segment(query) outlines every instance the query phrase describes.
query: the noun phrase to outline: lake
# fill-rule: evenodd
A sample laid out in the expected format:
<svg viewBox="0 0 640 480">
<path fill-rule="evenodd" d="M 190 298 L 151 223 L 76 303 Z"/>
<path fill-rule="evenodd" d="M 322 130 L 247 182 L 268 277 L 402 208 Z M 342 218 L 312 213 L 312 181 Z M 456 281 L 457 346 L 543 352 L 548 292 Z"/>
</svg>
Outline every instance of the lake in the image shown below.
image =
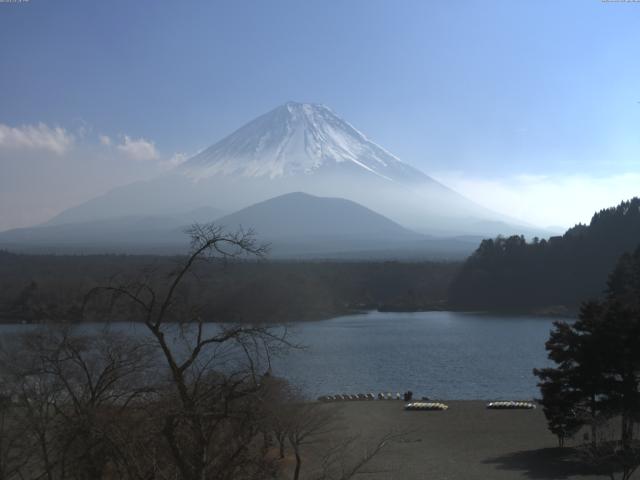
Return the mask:
<svg viewBox="0 0 640 480">
<path fill-rule="evenodd" d="M 555 319 L 547 317 L 513 316 L 448 312 L 389 313 L 372 312 L 297 325 L 292 338 L 308 347 L 303 351 L 297 351 L 275 361 L 274 373 L 287 377 L 312 396 L 342 393 L 393 392 L 413 391 L 414 395 L 442 399 L 531 399 L 540 395 L 531 369 L 549 364 L 544 346 Z"/>
<path fill-rule="evenodd" d="M 412 390 L 417 397 L 426 396 L 439 399 L 531 399 L 540 395 L 531 369 L 548 365 L 544 346 L 554 318 L 453 312 L 419 312 L 413 313 L 369 312 L 319 321 L 299 323 L 291 327 L 289 340 L 306 348 L 292 351 L 273 360 L 273 374 L 288 378 L 310 397 L 342 393 L 397 392 Z M 113 324 L 116 329 L 138 334 L 145 331 L 141 325 Z M 0 332 L 8 333 L 33 328 L 25 325 L 1 325 Z M 99 328 L 94 324 L 82 326 L 87 329 Z"/>
</svg>

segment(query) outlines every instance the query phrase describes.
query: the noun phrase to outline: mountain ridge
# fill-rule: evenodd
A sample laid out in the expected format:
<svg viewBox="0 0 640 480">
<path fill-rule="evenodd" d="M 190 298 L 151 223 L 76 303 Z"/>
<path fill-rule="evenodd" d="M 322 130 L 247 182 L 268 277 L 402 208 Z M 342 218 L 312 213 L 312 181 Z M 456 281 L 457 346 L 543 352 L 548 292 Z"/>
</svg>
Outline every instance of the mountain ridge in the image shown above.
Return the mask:
<svg viewBox="0 0 640 480">
<path fill-rule="evenodd" d="M 270 238 L 304 236 L 377 236 L 381 238 L 403 237 L 418 238 L 422 236 L 405 228 L 380 214 L 351 200 L 331 197 L 319 197 L 300 192 L 291 192 L 250 206 L 218 219 L 219 223 L 233 230 L 239 227 L 249 227 L 255 230 L 258 237 Z"/>
<path fill-rule="evenodd" d="M 443 236 L 512 234 L 524 231 L 544 236 L 545 232 L 524 225 L 475 203 L 389 153 L 324 105 L 288 102 L 254 119 L 172 170 L 156 178 L 119 187 L 62 212 L 47 223 L 51 225 L 120 217 L 124 215 L 158 215 L 173 214 L 205 206 L 211 206 L 223 211 L 232 212 L 286 193 L 298 191 L 321 197 L 336 197 L 354 201 L 418 233 Z"/>
</svg>

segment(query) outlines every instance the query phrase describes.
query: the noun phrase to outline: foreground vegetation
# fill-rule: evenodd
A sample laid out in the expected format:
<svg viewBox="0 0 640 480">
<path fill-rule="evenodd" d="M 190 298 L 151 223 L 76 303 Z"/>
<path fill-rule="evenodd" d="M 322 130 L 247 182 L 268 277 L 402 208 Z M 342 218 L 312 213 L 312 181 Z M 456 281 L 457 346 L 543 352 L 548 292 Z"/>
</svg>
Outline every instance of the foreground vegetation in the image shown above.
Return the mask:
<svg viewBox="0 0 640 480">
<path fill-rule="evenodd" d="M 556 322 L 546 347 L 555 366 L 533 371 L 539 377 L 544 409 L 550 429 L 558 438 L 559 445 L 563 446 L 565 439 L 573 437 L 583 428 L 589 428 L 582 454 L 595 466 L 608 473 L 613 479 L 618 472 L 623 480 L 627 480 L 640 465 L 640 440 L 637 435 L 640 417 L 640 247 L 634 253 L 623 255 L 609 278 L 606 298 L 602 301 L 590 301 L 583 304 L 578 320 L 572 323 Z"/>
<path fill-rule="evenodd" d="M 17 336 L 4 336 L 0 351 L 0 478 L 93 479 L 260 479 L 275 478 L 345 480 L 359 474 L 393 439 L 406 438 L 408 432 L 379 431 L 369 440 L 343 432 L 335 406 L 305 401 L 288 382 L 270 375 L 270 359 L 284 349 L 297 348 L 287 339 L 286 328 L 264 322 L 279 311 L 258 315 L 272 301 L 266 276 L 263 284 L 245 276 L 247 271 L 258 272 L 269 263 L 238 261 L 248 255 L 259 258 L 266 252 L 249 233 L 229 234 L 212 225 L 193 227 L 191 254 L 181 258 L 159 259 L 151 266 L 137 257 L 116 257 L 131 262 L 128 270 L 99 284 L 95 278 L 85 277 L 82 299 L 64 282 L 52 283 L 45 301 L 35 301 L 43 291 L 30 283 L 11 305 L 50 324 Z M 560 447 L 586 429 L 585 442 L 576 449 L 580 457 L 579 467 L 627 480 L 640 465 L 640 443 L 637 432 L 640 419 L 640 247 L 632 254 L 623 255 L 609 279 L 605 300 L 584 303 L 578 322 L 557 322 L 546 349 L 557 366 L 534 371 L 540 379 L 543 409 L 551 432 L 558 437 Z M 364 299 L 363 292 L 381 295 L 400 294 L 412 272 L 427 281 L 420 297 L 406 293 L 398 298 L 426 298 L 438 290 L 440 275 L 455 271 L 451 265 L 435 264 L 425 277 L 424 265 L 391 264 L 392 270 L 383 270 L 387 264 L 313 264 L 337 284 L 326 288 L 334 302 L 338 294 Z M 245 322 L 229 322 L 229 307 L 221 308 L 216 301 L 234 298 L 238 309 L 247 304 Z M 117 319 L 139 322 L 141 335 L 125 336 L 108 327 Z M 379 275 L 343 293 L 340 282 L 353 282 L 353 276 L 377 271 Z M 102 333 L 86 334 L 82 321 L 101 320 L 106 327 Z M 289 275 L 299 264 L 274 264 Z M 286 276 L 283 285 L 292 286 L 304 277 Z M 271 305 L 284 305 L 288 297 L 282 296 Z M 224 287 L 229 277 L 236 281 L 228 291 Z M 34 257 L 7 256 L 14 262 Z M 292 304 L 308 308 L 309 299 Z M 36 260 L 58 262 L 58 258 L 44 257 Z M 223 320 L 229 323 L 208 324 L 206 320 Z M 68 279 L 78 279 L 74 269 Z"/>
<path fill-rule="evenodd" d="M 110 283 L 90 289 L 78 309 L 60 306 L 54 310 L 71 320 L 78 314 L 78 321 L 37 329 L 17 337 L 3 337 L 0 368 L 0 479 L 44 478 L 53 479 L 179 479 L 190 480 L 223 479 L 308 478 L 345 480 L 352 477 L 383 448 L 392 435 L 383 435 L 361 454 L 351 452 L 352 438 L 333 444 L 326 437 L 335 426 L 334 412 L 320 404 L 305 402 L 286 382 L 270 376 L 269 359 L 282 348 L 295 348 L 287 342 L 286 329 L 253 324 L 205 324 L 202 307 L 198 304 L 186 282 L 210 258 L 233 260 L 241 255 L 263 256 L 264 250 L 249 234 L 228 234 L 213 225 L 192 228 L 192 252 L 170 272 L 141 271 L 137 277 L 114 278 Z M 87 315 L 105 320 L 127 318 L 140 322 L 142 336 L 123 336 L 107 328 L 102 334 L 84 334 L 80 320 Z M 307 464 L 307 444 L 314 443 L 314 462 Z M 294 467 L 288 469 L 282 463 L 290 450 Z"/>
</svg>

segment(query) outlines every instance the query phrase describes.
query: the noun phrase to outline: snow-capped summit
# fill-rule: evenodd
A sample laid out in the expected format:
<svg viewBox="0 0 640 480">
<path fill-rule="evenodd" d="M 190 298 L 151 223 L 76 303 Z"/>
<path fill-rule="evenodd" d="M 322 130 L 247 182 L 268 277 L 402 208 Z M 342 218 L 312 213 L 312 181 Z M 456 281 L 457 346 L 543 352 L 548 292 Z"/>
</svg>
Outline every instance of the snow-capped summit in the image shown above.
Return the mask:
<svg viewBox="0 0 640 480">
<path fill-rule="evenodd" d="M 359 171 L 397 182 L 417 182 L 429 180 L 425 174 L 403 162 L 372 141 L 326 106 L 319 104 L 288 102 L 257 118 L 183 164 L 180 169 L 191 178 L 198 179 L 221 175 L 230 175 L 248 177 L 278 178 L 338 171 L 349 169 L 351 173 Z"/>
</svg>

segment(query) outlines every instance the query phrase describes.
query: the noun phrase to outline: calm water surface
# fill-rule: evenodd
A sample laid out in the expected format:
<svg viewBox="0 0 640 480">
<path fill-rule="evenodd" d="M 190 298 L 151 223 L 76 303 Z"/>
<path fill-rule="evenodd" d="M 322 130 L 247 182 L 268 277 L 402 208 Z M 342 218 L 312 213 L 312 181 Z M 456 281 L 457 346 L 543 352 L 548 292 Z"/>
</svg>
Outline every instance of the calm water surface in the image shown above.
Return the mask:
<svg viewBox="0 0 640 480">
<path fill-rule="evenodd" d="M 394 392 L 413 391 L 415 395 L 441 399 L 529 399 L 539 396 L 532 368 L 548 365 L 544 346 L 554 319 L 548 317 L 512 316 L 449 312 L 392 313 L 371 312 L 320 321 L 297 324 L 290 331 L 290 340 L 306 348 L 293 351 L 273 360 L 274 374 L 288 378 L 309 396 L 343 393 Z M 138 334 L 145 334 L 141 325 L 115 324 L 115 328 Z M 0 333 L 14 332 L 30 327 L 18 325 L 2 325 Z M 87 325 L 82 328 L 102 328 L 97 325 Z"/>
<path fill-rule="evenodd" d="M 531 369 L 548 365 L 544 346 L 554 319 L 526 316 L 521 317 L 448 312 L 393 313 L 370 312 L 365 314 L 345 316 L 323 321 L 306 323 L 296 327 L 293 333 L 295 340 L 307 346 L 306 350 L 293 352 L 275 362 L 275 373 L 285 376 L 300 386 L 310 395 L 369 392 L 403 392 L 411 389 L 416 395 L 442 399 L 530 399 L 540 395 Z"/>
</svg>

